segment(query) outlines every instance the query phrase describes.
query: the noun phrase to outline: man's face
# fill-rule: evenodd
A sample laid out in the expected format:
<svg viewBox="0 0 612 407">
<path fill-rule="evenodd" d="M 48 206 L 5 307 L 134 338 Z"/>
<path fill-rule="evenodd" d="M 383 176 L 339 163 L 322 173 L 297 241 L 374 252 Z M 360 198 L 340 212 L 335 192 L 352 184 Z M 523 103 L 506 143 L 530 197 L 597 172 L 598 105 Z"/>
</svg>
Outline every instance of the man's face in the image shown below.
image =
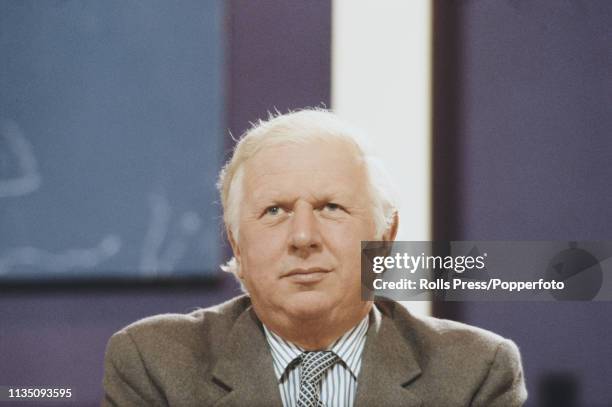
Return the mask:
<svg viewBox="0 0 612 407">
<path fill-rule="evenodd" d="M 367 312 L 370 304 L 361 300 L 360 275 L 360 240 L 374 240 L 375 229 L 365 169 L 356 156 L 353 147 L 339 140 L 273 146 L 264 149 L 246 162 L 239 225 L 239 240 L 234 245 L 234 251 L 241 265 L 241 277 L 250 295 L 257 314 L 264 322 L 271 319 L 291 321 L 326 318 L 337 321 Z"/>
</svg>

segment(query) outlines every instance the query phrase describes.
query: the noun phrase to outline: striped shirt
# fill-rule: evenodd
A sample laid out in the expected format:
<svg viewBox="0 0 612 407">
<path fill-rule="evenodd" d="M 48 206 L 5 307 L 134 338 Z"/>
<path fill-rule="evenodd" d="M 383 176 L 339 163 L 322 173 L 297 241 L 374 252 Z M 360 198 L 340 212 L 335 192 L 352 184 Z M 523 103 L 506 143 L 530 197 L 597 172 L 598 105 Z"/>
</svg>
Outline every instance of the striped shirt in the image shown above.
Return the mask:
<svg viewBox="0 0 612 407">
<path fill-rule="evenodd" d="M 358 375 L 361 365 L 361 357 L 366 338 L 366 334 L 368 327 L 368 314 L 356 326 L 347 332 L 335 342 L 327 350 L 334 352 L 341 359 L 326 372 L 322 380 L 320 398 L 324 405 L 330 407 L 343 406 L 353 406 L 356 393 Z M 275 373 L 278 380 L 280 393 L 284 407 L 292 407 L 296 406 L 300 388 L 300 377 L 301 373 L 300 356 L 305 350 L 285 340 L 270 330 L 264 325 L 265 334 L 271 351 Z"/>
</svg>

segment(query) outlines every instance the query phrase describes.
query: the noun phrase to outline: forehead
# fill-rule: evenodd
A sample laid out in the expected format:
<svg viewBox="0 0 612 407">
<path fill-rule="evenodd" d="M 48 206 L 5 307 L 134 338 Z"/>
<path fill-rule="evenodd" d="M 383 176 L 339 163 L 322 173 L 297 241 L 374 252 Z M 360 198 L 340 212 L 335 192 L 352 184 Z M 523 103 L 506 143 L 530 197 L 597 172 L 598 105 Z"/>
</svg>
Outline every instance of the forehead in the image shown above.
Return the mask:
<svg viewBox="0 0 612 407">
<path fill-rule="evenodd" d="M 346 141 L 335 140 L 314 140 L 297 143 L 279 144 L 265 147 L 245 162 L 245 188 L 249 194 L 277 194 L 297 190 L 316 192 L 327 194 L 343 191 L 348 192 L 359 190 L 365 187 L 365 169 L 356 146 Z"/>
</svg>

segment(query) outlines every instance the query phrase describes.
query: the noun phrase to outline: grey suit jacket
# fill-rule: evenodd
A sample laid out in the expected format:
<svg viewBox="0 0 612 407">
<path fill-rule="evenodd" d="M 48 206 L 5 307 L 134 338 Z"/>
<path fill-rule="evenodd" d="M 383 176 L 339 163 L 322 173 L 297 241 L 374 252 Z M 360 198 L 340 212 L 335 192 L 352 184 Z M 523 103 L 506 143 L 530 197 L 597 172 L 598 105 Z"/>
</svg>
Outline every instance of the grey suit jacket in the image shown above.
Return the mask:
<svg viewBox="0 0 612 407">
<path fill-rule="evenodd" d="M 139 321 L 116 333 L 109 341 L 105 362 L 103 406 L 282 406 L 280 395 L 264 333 L 246 295 L 211 308 L 199 310 L 187 315 L 160 315 Z M 396 302 L 378 301 L 370 315 L 370 324 L 364 349 L 355 402 L 357 406 L 519 406 L 527 399 L 519 353 L 514 343 L 487 331 L 450 321 L 413 316 Z"/>
</svg>

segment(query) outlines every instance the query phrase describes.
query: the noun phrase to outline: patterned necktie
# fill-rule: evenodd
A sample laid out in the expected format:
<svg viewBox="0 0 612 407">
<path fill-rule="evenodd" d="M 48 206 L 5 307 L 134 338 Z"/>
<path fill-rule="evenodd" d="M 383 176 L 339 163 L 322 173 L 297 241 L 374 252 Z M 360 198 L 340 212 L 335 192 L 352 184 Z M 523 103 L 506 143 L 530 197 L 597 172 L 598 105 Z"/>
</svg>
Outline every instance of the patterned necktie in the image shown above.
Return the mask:
<svg viewBox="0 0 612 407">
<path fill-rule="evenodd" d="M 315 352 L 304 352 L 301 356 L 301 369 L 300 390 L 297 403 L 297 407 L 319 407 L 324 406 L 320 400 L 320 384 L 325 372 L 339 360 L 338 356 L 334 353 L 330 351 L 319 351 Z"/>
</svg>

